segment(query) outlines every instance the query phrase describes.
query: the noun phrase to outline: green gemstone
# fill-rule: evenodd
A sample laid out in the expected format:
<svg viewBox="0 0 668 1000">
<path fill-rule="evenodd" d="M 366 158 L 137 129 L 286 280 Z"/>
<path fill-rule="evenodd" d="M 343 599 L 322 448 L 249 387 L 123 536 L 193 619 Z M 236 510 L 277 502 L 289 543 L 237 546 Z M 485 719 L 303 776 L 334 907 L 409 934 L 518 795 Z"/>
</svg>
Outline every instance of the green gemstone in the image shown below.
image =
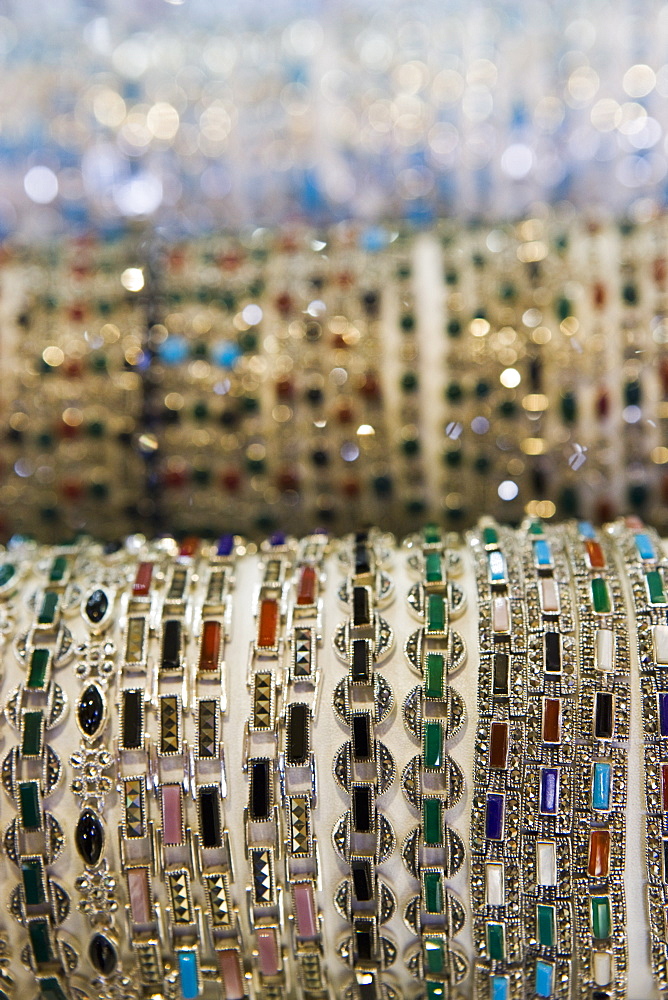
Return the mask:
<svg viewBox="0 0 668 1000">
<path fill-rule="evenodd" d="M 424 959 L 425 971 L 429 973 L 436 974 L 442 973 L 445 969 L 445 957 L 443 940 L 435 937 L 427 937 L 423 939 L 424 947 Z"/>
<path fill-rule="evenodd" d="M 432 552 L 427 554 L 425 561 L 425 569 L 426 581 L 429 583 L 437 583 L 442 581 L 442 570 L 440 554 L 436 552 Z"/>
<path fill-rule="evenodd" d="M 54 558 L 50 571 L 49 578 L 49 582 L 56 583 L 61 582 L 67 569 L 67 558 L 61 555 Z"/>
<path fill-rule="evenodd" d="M 530 524 L 528 529 L 530 534 L 535 535 L 542 536 L 544 533 L 544 527 L 542 522 L 538 520 L 533 520 Z"/>
<path fill-rule="evenodd" d="M 21 819 L 21 824 L 25 830 L 35 830 L 41 828 L 41 817 L 39 799 L 38 783 L 34 781 L 19 783 L 19 800 Z"/>
<path fill-rule="evenodd" d="M 574 423 L 577 417 L 577 402 L 575 393 L 571 391 L 562 393 L 561 404 L 562 417 L 565 423 Z"/>
<path fill-rule="evenodd" d="M 14 565 L 10 563 L 5 563 L 0 566 L 0 588 L 6 586 L 14 576 L 16 571 Z"/>
<path fill-rule="evenodd" d="M 31 944 L 35 960 L 38 965 L 47 963 L 52 960 L 52 951 L 47 920 L 33 920 L 29 924 L 29 932 Z"/>
<path fill-rule="evenodd" d="M 599 940 L 603 940 L 609 938 L 611 933 L 611 919 L 610 900 L 608 896 L 592 896 L 590 901 L 591 909 L 592 931 L 594 939 Z"/>
<path fill-rule="evenodd" d="M 42 711 L 29 711 L 24 713 L 23 720 L 22 756 L 37 756 L 41 753 L 42 747 Z"/>
<path fill-rule="evenodd" d="M 443 912 L 444 905 L 443 882 L 442 872 L 428 871 L 423 873 L 425 904 L 426 913 L 439 914 Z"/>
<path fill-rule="evenodd" d="M 50 656 L 49 650 L 45 649 L 37 648 L 32 651 L 27 684 L 28 688 L 43 688 L 45 685 Z"/>
<path fill-rule="evenodd" d="M 666 603 L 665 595 L 662 576 L 660 570 L 653 570 L 646 573 L 646 582 L 650 605 L 662 605 Z"/>
<path fill-rule="evenodd" d="M 427 630 L 430 632 L 442 632 L 445 627 L 445 604 L 443 596 L 438 594 L 430 594 L 428 598 L 428 606 L 427 611 L 428 619 Z"/>
<path fill-rule="evenodd" d="M 40 991 L 42 1000 L 68 1000 L 58 980 L 54 977 L 46 977 L 40 981 Z"/>
<path fill-rule="evenodd" d="M 21 867 L 24 891 L 26 904 L 29 906 L 37 906 L 43 904 L 46 900 L 44 888 L 44 872 L 41 859 L 35 858 L 22 860 Z"/>
<path fill-rule="evenodd" d="M 591 580 L 591 589 L 594 611 L 597 613 L 608 613 L 611 609 L 611 602 L 607 583 L 604 578 L 599 577 Z"/>
<path fill-rule="evenodd" d="M 41 625 L 50 625 L 54 623 L 59 600 L 59 596 L 57 592 L 47 590 L 43 596 L 42 602 L 38 617 L 38 623 Z"/>
<path fill-rule="evenodd" d="M 402 315 L 400 323 L 403 331 L 408 332 L 414 330 L 415 322 L 414 317 L 411 313 L 407 313 Z"/>
<path fill-rule="evenodd" d="M 431 721 L 424 724 L 424 735 L 423 744 L 424 766 L 428 768 L 438 768 L 442 767 L 443 761 L 442 746 L 443 742 L 442 735 L 442 724 L 438 721 Z"/>
<path fill-rule="evenodd" d="M 427 698 L 434 699 L 442 699 L 444 695 L 444 658 L 442 653 L 428 653 L 426 658 L 425 681 L 425 694 Z"/>
<path fill-rule="evenodd" d="M 425 796 L 422 801 L 423 823 L 423 836 L 425 844 L 430 847 L 439 847 L 443 845 L 442 800 L 438 797 L 429 797 Z"/>
<path fill-rule="evenodd" d="M 555 910 L 553 906 L 541 904 L 537 904 L 537 929 L 538 943 L 543 946 L 551 948 L 554 947 L 555 931 Z"/>
<path fill-rule="evenodd" d="M 483 530 L 483 541 L 485 546 L 494 546 L 498 544 L 498 534 L 495 528 L 491 527 L 485 527 Z"/>
<path fill-rule="evenodd" d="M 416 372 L 410 371 L 404 374 L 401 379 L 401 387 L 404 392 L 413 392 L 417 390 L 418 386 L 418 378 Z"/>
<path fill-rule="evenodd" d="M 445 996 L 445 986 L 444 982 L 427 981 L 426 984 L 427 991 L 426 996 L 427 1000 L 444 1000 Z"/>
<path fill-rule="evenodd" d="M 503 961 L 505 958 L 505 944 L 504 925 L 500 923 L 487 922 L 487 944 L 489 957 L 493 960 Z"/>
<path fill-rule="evenodd" d="M 424 544 L 429 545 L 439 544 L 441 540 L 441 535 L 439 527 L 434 524 L 427 524 L 423 529 L 423 538 Z"/>
</svg>

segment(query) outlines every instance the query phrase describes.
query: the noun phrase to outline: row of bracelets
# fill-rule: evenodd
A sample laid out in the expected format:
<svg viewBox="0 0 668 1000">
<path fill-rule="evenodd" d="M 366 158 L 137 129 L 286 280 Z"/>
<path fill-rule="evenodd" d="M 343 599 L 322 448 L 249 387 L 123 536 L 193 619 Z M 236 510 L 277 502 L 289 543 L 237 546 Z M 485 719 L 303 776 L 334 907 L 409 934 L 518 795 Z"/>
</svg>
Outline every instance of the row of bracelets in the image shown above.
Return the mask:
<svg viewBox="0 0 668 1000">
<path fill-rule="evenodd" d="M 32 976 L 29 994 L 47 1000 L 244 997 L 450 1000 L 474 992 L 486 1000 L 587 997 L 612 1000 L 627 996 L 628 966 L 624 884 L 627 771 L 631 697 L 629 621 L 636 621 L 643 728 L 650 963 L 658 989 L 668 988 L 668 641 L 666 563 L 659 537 L 633 517 L 600 532 L 583 522 L 555 526 L 530 518 L 516 531 L 485 519 L 464 538 L 430 525 L 397 548 L 392 537 L 372 528 L 336 541 L 319 531 L 298 540 L 277 533 L 257 548 L 232 535 L 214 542 L 136 537 L 106 548 L 88 539 L 50 549 L 17 539 L 0 560 L 0 631 L 4 645 L 2 785 L 6 793 L 1 838 L 6 905 L 16 924 L 0 929 L 0 1000 L 15 1000 Z M 470 789 L 456 747 L 467 727 L 467 707 L 456 677 L 474 668 L 457 620 L 477 607 L 477 693 Z M 392 560 L 403 559 L 406 609 L 419 625 L 403 635 L 403 664 L 390 667 L 403 694 L 400 711 L 413 756 L 391 737 L 396 694 L 385 675 L 398 635 Z M 393 819 L 398 786 L 414 823 L 400 842 Z M 253 618 L 247 659 L 229 655 L 233 633 Z M 321 796 L 345 803 L 334 825 L 321 821 Z M 325 721 L 319 696 L 331 687 L 333 715 Z M 322 852 L 332 852 L 325 869 L 340 873 L 330 887 L 323 880 Z M 337 727 L 344 741 L 326 758 L 323 753 Z M 343 676 L 322 676 L 338 660 Z M 344 619 L 332 617 L 334 591 Z M 336 936 L 327 908 L 345 929 Z M 469 565 L 475 593 L 463 582 Z M 397 884 L 413 887 L 398 900 Z"/>
</svg>

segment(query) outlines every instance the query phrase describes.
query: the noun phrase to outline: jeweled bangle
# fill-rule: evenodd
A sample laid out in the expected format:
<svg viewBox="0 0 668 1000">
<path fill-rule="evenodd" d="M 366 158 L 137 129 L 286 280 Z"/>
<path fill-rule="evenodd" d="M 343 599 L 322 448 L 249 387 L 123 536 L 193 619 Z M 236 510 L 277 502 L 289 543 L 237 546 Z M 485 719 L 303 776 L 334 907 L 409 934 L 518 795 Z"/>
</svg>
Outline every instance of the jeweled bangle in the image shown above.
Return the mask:
<svg viewBox="0 0 668 1000">
<path fill-rule="evenodd" d="M 574 751 L 577 717 L 577 662 L 569 568 L 561 530 L 548 527 L 539 520 L 528 520 L 520 534 L 526 592 L 528 637 L 525 684 L 526 698 L 526 736 L 523 780 L 524 784 L 521 847 L 522 868 L 525 873 L 521 890 L 525 984 L 538 996 L 566 1000 L 571 997 L 573 922 L 573 819 Z"/>
<path fill-rule="evenodd" d="M 422 677 L 422 684 L 410 690 L 403 703 L 403 722 L 412 739 L 421 744 L 421 752 L 408 763 L 401 776 L 402 790 L 412 808 L 420 815 L 420 824 L 407 835 L 402 846 L 402 858 L 407 871 L 419 884 L 421 891 L 406 904 L 403 921 L 419 940 L 419 947 L 409 949 L 405 958 L 409 971 L 425 985 L 428 1000 L 452 996 L 452 989 L 463 982 L 471 968 L 466 954 L 451 941 L 465 924 L 465 908 L 446 882 L 460 872 L 465 860 L 465 846 L 444 815 L 461 801 L 464 791 L 464 777 L 457 763 L 447 754 L 447 744 L 461 733 L 467 719 L 464 700 L 450 684 L 450 677 L 464 665 L 466 653 L 463 639 L 450 628 L 450 621 L 465 609 L 462 591 L 448 579 L 448 569 L 458 568 L 460 555 L 451 549 L 438 526 L 426 526 L 422 535 L 408 538 L 409 566 L 419 572 L 420 580 L 408 593 L 408 605 L 423 626 L 406 641 L 405 653 L 411 667 Z"/>
<path fill-rule="evenodd" d="M 522 956 L 521 859 L 520 855 L 523 782 L 523 765 L 526 719 L 526 610 L 522 566 L 514 532 L 484 520 L 476 531 L 469 533 L 468 540 L 473 554 L 479 603 L 479 642 L 478 721 L 474 765 L 474 787 L 471 820 L 471 889 L 474 946 L 478 955 L 475 970 L 476 995 L 485 1000 L 519 1000 L 525 996 L 526 980 Z M 546 862 L 540 841 L 530 870 L 540 872 Z"/>
<path fill-rule="evenodd" d="M 73 568 L 78 556 L 78 548 L 51 549 L 51 557 L 36 566 L 42 577 L 27 601 L 34 617 L 30 628 L 16 638 L 15 651 L 22 666 L 27 669 L 27 678 L 11 691 L 4 709 L 9 723 L 20 733 L 21 743 L 10 749 L 2 764 L 3 787 L 18 809 L 18 815 L 11 820 L 4 833 L 3 845 L 6 856 L 21 872 L 21 881 L 10 893 L 9 910 L 27 932 L 29 940 L 22 952 L 22 960 L 33 972 L 42 997 L 52 1000 L 65 1000 L 70 996 L 69 977 L 78 965 L 77 951 L 61 935 L 60 926 L 69 914 L 70 898 L 66 891 L 49 877 L 48 870 L 61 853 L 65 840 L 62 828 L 55 816 L 44 808 L 44 802 L 56 789 L 63 775 L 62 764 L 57 754 L 46 741 L 46 734 L 63 720 L 66 709 L 65 694 L 52 675 L 71 659 L 74 649 L 72 634 L 64 621 L 64 615 L 78 606 L 79 591 L 74 580 Z M 6 569 L 1 573 L 4 579 L 3 598 L 10 597 L 19 575 Z"/>
<path fill-rule="evenodd" d="M 664 992 L 668 987 L 668 769 L 668 594 L 666 579 L 668 564 L 661 541 L 655 531 L 647 528 L 636 518 L 631 517 L 612 526 L 613 537 L 617 540 L 624 560 L 633 600 L 637 633 L 643 727 L 644 761 L 644 794 L 646 817 L 647 892 L 651 965 L 657 987 Z"/>
<path fill-rule="evenodd" d="M 351 926 L 353 934 L 346 934 L 337 949 L 340 957 L 353 969 L 353 980 L 342 995 L 353 1000 L 390 1000 L 398 995 L 383 971 L 396 960 L 396 944 L 381 930 L 396 910 L 395 896 L 387 883 L 379 877 L 378 869 L 394 852 L 396 841 L 391 824 L 378 806 L 378 798 L 387 793 L 397 773 L 391 751 L 376 737 L 376 730 L 388 717 L 395 703 L 390 685 L 375 667 L 391 651 L 394 642 L 391 628 L 378 611 L 392 599 L 393 585 L 383 568 L 387 545 L 385 537 L 375 532 L 361 532 L 345 540 L 339 555 L 348 575 L 337 593 L 351 615 L 336 629 L 333 639 L 335 651 L 347 666 L 347 674 L 335 687 L 334 710 L 341 723 L 349 729 L 350 739 L 341 746 L 334 760 L 334 778 L 349 798 L 349 808 L 336 823 L 332 835 L 333 847 L 350 872 L 335 889 L 334 903 L 338 912 Z"/>
<path fill-rule="evenodd" d="M 286 996 L 288 960 L 283 944 L 283 888 L 279 865 L 283 849 L 276 792 L 279 742 L 277 693 L 280 689 L 285 641 L 286 611 L 286 588 L 289 584 L 295 555 L 294 543 L 277 534 L 262 545 L 259 567 L 260 583 L 254 605 L 255 637 L 251 644 L 247 680 L 251 691 L 251 715 L 246 725 L 244 759 L 249 781 L 248 804 L 244 811 L 245 838 L 251 881 L 249 888 L 249 916 L 254 935 L 255 981 L 258 992 L 269 1000 L 281 1000 Z"/>
<path fill-rule="evenodd" d="M 297 967 L 298 982 L 305 1000 L 320 1000 L 329 996 L 328 982 L 324 966 L 321 915 L 318 899 L 319 872 L 317 839 L 313 827 L 312 812 L 317 802 L 317 777 L 314 741 L 321 671 L 318 656 L 322 627 L 322 591 L 324 583 L 323 563 L 329 544 L 327 534 L 317 532 L 299 541 L 292 584 L 290 589 L 287 626 L 288 660 L 284 686 L 284 701 L 281 722 L 281 752 L 279 756 L 280 785 L 285 825 L 285 884 L 290 887 L 290 920 L 292 932 L 291 950 Z"/>
<path fill-rule="evenodd" d="M 577 986 L 581 994 L 596 990 L 612 1000 L 626 996 L 627 972 L 624 883 L 625 847 L 625 815 L 627 795 L 627 751 L 630 705 L 628 631 L 626 609 L 610 538 L 596 532 L 588 522 L 582 522 L 564 529 L 576 596 L 579 661 L 577 740 L 574 763 L 577 780 L 574 787 L 573 890 L 575 912 L 573 953 L 577 970 Z"/>
</svg>

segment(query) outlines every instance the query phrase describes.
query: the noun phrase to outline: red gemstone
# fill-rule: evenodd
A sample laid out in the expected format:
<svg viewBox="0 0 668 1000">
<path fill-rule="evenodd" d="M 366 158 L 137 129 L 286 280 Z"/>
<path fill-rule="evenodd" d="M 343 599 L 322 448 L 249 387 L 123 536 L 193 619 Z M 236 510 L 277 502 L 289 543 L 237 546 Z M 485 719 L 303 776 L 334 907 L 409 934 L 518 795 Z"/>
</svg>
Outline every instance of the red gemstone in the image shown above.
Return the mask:
<svg viewBox="0 0 668 1000">
<path fill-rule="evenodd" d="M 260 611 L 258 631 L 258 646 L 265 648 L 270 648 L 275 645 L 278 620 L 278 605 L 276 600 L 272 599 L 262 599 L 260 607 Z"/>
<path fill-rule="evenodd" d="M 345 341 L 342 335 L 338 334 L 334 334 L 331 339 L 331 344 L 332 348 L 337 350 L 344 349 L 348 346 Z"/>
<path fill-rule="evenodd" d="M 344 495 L 350 498 L 356 498 L 360 492 L 360 486 L 358 481 L 353 479 L 345 479 L 341 485 L 341 490 Z"/>
<path fill-rule="evenodd" d="M 662 392 L 664 397 L 668 396 L 668 358 L 662 358 L 660 365 L 660 377 L 662 388 Z"/>
<path fill-rule="evenodd" d="M 294 396 L 294 385 L 291 379 L 282 379 L 276 382 L 276 392 L 277 398 L 284 400 L 291 400 Z"/>
<path fill-rule="evenodd" d="M 607 293 L 605 285 L 601 282 L 595 282 L 593 286 L 593 298 L 595 307 L 600 309 L 605 305 L 607 297 Z"/>
<path fill-rule="evenodd" d="M 84 320 L 84 309 L 82 305 L 73 305 L 68 311 L 69 319 L 75 322 Z"/>
<path fill-rule="evenodd" d="M 607 877 L 609 868 L 610 834 L 608 830 L 591 830 L 590 837 L 588 867 L 588 875 L 595 877 Z"/>
<path fill-rule="evenodd" d="M 370 400 L 376 400 L 381 396 L 380 384 L 375 374 L 371 373 L 367 373 L 363 378 L 360 387 L 360 394 Z"/>
<path fill-rule="evenodd" d="M 309 565 L 302 567 L 301 573 L 298 586 L 297 601 L 297 605 L 311 605 L 315 603 L 316 598 L 317 578 L 315 568 Z"/>
<path fill-rule="evenodd" d="M 189 536 L 182 541 L 179 552 L 179 556 L 191 557 L 195 555 L 199 547 L 200 539 L 195 536 Z"/>
<path fill-rule="evenodd" d="M 587 539 L 585 541 L 585 547 L 589 564 L 592 569 L 597 569 L 604 568 L 606 564 L 605 556 L 601 547 L 600 543 L 595 540 Z"/>
<path fill-rule="evenodd" d="M 493 769 L 505 769 L 507 766 L 508 744 L 508 722 L 492 722 L 490 729 L 489 767 Z"/>
<path fill-rule="evenodd" d="M 615 516 L 615 512 L 614 507 L 611 501 L 604 499 L 600 499 L 595 506 L 595 519 L 597 523 L 605 523 L 613 520 Z"/>
<path fill-rule="evenodd" d="M 227 469 L 221 475 L 221 484 L 228 492 L 235 492 L 240 488 L 241 478 L 239 471 L 235 469 Z"/>
<path fill-rule="evenodd" d="M 299 487 L 299 478 L 297 473 L 292 470 L 282 470 L 277 476 L 277 487 L 282 493 L 290 490 L 296 491 Z"/>
<path fill-rule="evenodd" d="M 336 278 L 337 282 L 340 287 L 346 288 L 351 287 L 354 283 L 354 277 L 352 273 L 348 271 L 343 271 L 338 274 Z"/>
<path fill-rule="evenodd" d="M 62 495 L 67 499 L 73 501 L 78 500 L 82 497 L 84 490 L 82 481 L 76 480 L 64 480 L 61 486 Z"/>
<path fill-rule="evenodd" d="M 543 740 L 547 743 L 558 744 L 561 740 L 561 703 L 559 698 L 545 698 L 543 712 Z"/>
<path fill-rule="evenodd" d="M 59 427 L 60 435 L 63 438 L 70 439 L 79 436 L 80 430 L 79 424 L 74 426 L 65 422 L 64 420 L 61 420 Z"/>
<path fill-rule="evenodd" d="M 214 671 L 218 669 L 220 660 L 220 655 L 222 631 L 220 622 L 212 620 L 204 622 L 200 649 L 199 668 L 200 671 Z"/>
<path fill-rule="evenodd" d="M 292 311 L 292 300 L 289 294 L 283 293 L 277 296 L 275 300 L 275 305 L 281 316 L 286 317 Z"/>
<path fill-rule="evenodd" d="M 653 269 L 654 279 L 657 284 L 663 285 L 666 279 L 667 269 L 666 257 L 656 257 L 653 263 Z"/>
<path fill-rule="evenodd" d="M 83 366 L 80 359 L 68 359 L 64 366 L 64 373 L 69 378 L 81 378 L 83 371 Z"/>
<path fill-rule="evenodd" d="M 610 402 L 607 390 L 603 389 L 599 391 L 596 400 L 596 412 L 599 419 L 605 419 L 609 413 L 609 406 Z"/>
<path fill-rule="evenodd" d="M 140 562 L 137 568 L 135 580 L 133 584 L 133 597 L 139 597 L 146 596 L 149 594 L 154 564 L 150 562 Z"/>
<path fill-rule="evenodd" d="M 664 812 L 668 812 L 668 764 L 664 763 L 661 767 L 662 775 L 662 803 Z"/>
<path fill-rule="evenodd" d="M 353 420 L 354 414 L 353 408 L 349 405 L 344 403 L 338 407 L 337 418 L 340 424 L 345 424 L 349 423 Z"/>
<path fill-rule="evenodd" d="M 180 469 L 167 469 L 163 475 L 163 483 L 166 488 L 180 488 L 186 483 L 186 475 L 184 470 Z"/>
</svg>

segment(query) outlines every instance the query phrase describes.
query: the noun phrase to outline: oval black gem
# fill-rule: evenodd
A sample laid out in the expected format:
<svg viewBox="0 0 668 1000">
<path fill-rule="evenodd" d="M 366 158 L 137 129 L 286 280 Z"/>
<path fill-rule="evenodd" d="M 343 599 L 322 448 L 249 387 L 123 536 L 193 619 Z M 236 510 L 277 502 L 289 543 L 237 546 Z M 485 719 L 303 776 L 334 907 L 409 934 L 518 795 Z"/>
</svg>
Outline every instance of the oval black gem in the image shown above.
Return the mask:
<svg viewBox="0 0 668 1000">
<path fill-rule="evenodd" d="M 111 941 L 101 933 L 96 933 L 90 941 L 89 950 L 89 956 L 92 964 L 99 973 L 104 976 L 110 976 L 115 970 L 117 963 L 117 953 L 115 948 Z"/>
<path fill-rule="evenodd" d="M 96 624 L 102 620 L 109 606 L 109 602 L 106 593 L 101 589 L 95 589 L 89 596 L 85 605 L 85 613 L 91 623 Z"/>
<path fill-rule="evenodd" d="M 80 815 L 75 832 L 75 841 L 79 854 L 89 866 L 96 866 L 101 856 L 104 843 L 104 832 L 102 824 L 96 813 L 90 809 L 84 809 Z"/>
<path fill-rule="evenodd" d="M 103 719 L 104 713 L 104 703 L 100 691 L 96 685 L 89 685 L 84 691 L 81 696 L 78 707 L 78 718 L 79 724 L 83 732 L 89 737 L 93 737 L 99 729 Z"/>
</svg>

